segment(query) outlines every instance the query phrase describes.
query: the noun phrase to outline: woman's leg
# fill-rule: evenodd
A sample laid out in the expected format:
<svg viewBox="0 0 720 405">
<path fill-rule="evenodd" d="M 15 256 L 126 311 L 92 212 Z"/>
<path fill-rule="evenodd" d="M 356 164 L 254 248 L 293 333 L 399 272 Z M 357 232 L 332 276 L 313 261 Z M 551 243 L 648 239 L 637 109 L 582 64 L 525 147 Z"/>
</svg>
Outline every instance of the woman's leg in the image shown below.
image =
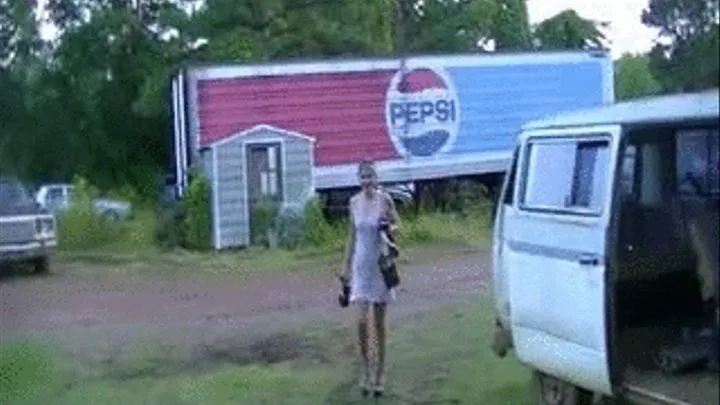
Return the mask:
<svg viewBox="0 0 720 405">
<path fill-rule="evenodd" d="M 378 391 L 382 392 L 384 383 L 386 343 L 386 312 L 387 305 L 383 303 L 377 303 L 373 305 L 374 313 L 374 328 L 375 344 L 377 359 L 375 374 L 375 384 L 376 392 Z"/>
<path fill-rule="evenodd" d="M 362 375 L 361 384 L 364 388 L 370 384 L 370 366 L 368 350 L 368 329 L 369 307 L 369 303 L 360 302 L 357 304 L 358 310 L 357 328 L 358 338 L 358 344 L 362 362 Z"/>
</svg>

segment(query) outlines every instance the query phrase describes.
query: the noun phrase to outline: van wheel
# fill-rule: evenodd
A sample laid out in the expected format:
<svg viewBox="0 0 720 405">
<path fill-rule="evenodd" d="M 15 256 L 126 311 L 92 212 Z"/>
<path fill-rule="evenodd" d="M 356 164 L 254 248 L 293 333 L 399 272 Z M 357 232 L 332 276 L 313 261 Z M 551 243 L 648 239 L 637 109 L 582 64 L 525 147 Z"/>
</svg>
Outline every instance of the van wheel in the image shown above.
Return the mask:
<svg viewBox="0 0 720 405">
<path fill-rule="evenodd" d="M 34 260 L 32 264 L 33 266 L 34 273 L 37 274 L 44 275 L 49 273 L 50 271 L 50 264 L 48 258 L 39 258 Z"/>
<path fill-rule="evenodd" d="M 591 392 L 577 387 L 571 384 L 535 370 L 533 378 L 533 390 L 536 398 L 534 403 L 538 405 L 592 405 L 593 401 L 593 396 Z"/>
</svg>

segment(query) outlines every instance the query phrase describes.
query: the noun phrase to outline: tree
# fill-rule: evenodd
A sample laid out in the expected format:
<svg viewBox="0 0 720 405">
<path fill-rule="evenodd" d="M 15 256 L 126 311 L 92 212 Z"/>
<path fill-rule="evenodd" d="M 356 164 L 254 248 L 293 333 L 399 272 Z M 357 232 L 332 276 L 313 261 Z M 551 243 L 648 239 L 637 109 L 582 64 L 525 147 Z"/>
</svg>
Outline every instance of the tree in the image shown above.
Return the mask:
<svg viewBox="0 0 720 405">
<path fill-rule="evenodd" d="M 615 96 L 617 100 L 625 100 L 658 94 L 661 89 L 659 82 L 656 80 L 650 68 L 650 57 L 647 55 L 639 55 L 625 54 L 615 62 Z"/>
<path fill-rule="evenodd" d="M 206 41 L 201 53 L 205 60 L 252 60 L 257 61 L 292 57 L 387 54 L 392 50 L 393 1 L 389 0 L 380 0 L 369 2 L 330 1 L 255 0 L 208 0 L 194 18 L 198 36 Z"/>
<path fill-rule="evenodd" d="M 601 29 L 607 25 L 606 23 L 585 19 L 578 15 L 576 11 L 572 10 L 565 10 L 545 20 L 538 24 L 534 31 L 534 36 L 539 49 L 546 50 L 581 49 L 606 49 L 606 38 Z"/>
<path fill-rule="evenodd" d="M 525 0 L 496 0 L 496 5 L 492 36 L 495 42 L 495 50 L 528 50 L 532 48 L 532 37 L 529 23 L 527 7 Z"/>
<path fill-rule="evenodd" d="M 170 114 L 169 79 L 179 66 L 199 62 L 228 61 L 262 61 L 299 57 L 308 58 L 397 54 L 479 52 L 481 42 L 494 39 L 498 49 L 520 50 L 529 48 L 530 39 L 525 0 L 375 0 L 369 1 L 317 0 L 46 0 L 44 11 L 59 33 L 57 39 L 47 43 L 40 42 L 34 1 L 0 0 L 0 89 L 0 165 L 32 181 L 61 181 L 79 175 L 103 189 L 130 186 L 149 196 L 155 179 L 166 169 L 170 153 Z"/>
<path fill-rule="evenodd" d="M 404 46 L 400 53 L 437 53 L 470 52 L 479 50 L 479 43 L 483 40 L 491 39 L 493 34 L 493 22 L 496 15 L 497 5 L 494 0 L 459 1 L 453 0 L 427 0 L 420 2 L 413 0 L 398 0 L 402 13 L 402 34 L 404 38 Z"/>
<path fill-rule="evenodd" d="M 13 67 L 21 64 L 37 50 L 42 43 L 39 39 L 35 16 L 34 1 L 22 1 L 0 0 L 0 65 Z"/>
<path fill-rule="evenodd" d="M 172 29 L 183 32 L 188 31 L 184 26 L 171 26 L 181 20 L 178 5 L 165 0 L 144 0 L 137 9 L 130 1 L 113 0 L 88 2 L 77 0 L 54 0 L 49 3 L 49 14 L 62 31 L 43 79 L 33 89 L 35 101 L 44 110 L 58 113 L 46 118 L 34 129 L 35 136 L 45 140 L 32 154 L 43 157 L 42 162 L 53 163 L 45 167 L 41 164 L 31 170 L 36 177 L 71 177 L 77 173 L 103 188 L 117 187 L 128 184 L 141 192 L 154 192 L 152 186 L 169 159 L 168 140 L 169 101 L 164 88 L 174 63 L 178 63 L 187 47 L 172 38 L 163 38 Z M 64 145 L 63 150 L 72 151 L 61 163 L 51 157 L 53 147 L 56 152 L 61 141 Z"/>
<path fill-rule="evenodd" d="M 660 35 L 651 53 L 651 67 L 660 81 L 665 91 L 694 91 L 719 85 L 720 34 L 719 23 L 720 8 L 718 0 L 651 0 L 648 8 L 642 13 L 642 22 L 648 26 L 658 28 Z"/>
<path fill-rule="evenodd" d="M 24 100 L 24 90 L 19 82 L 10 73 L 8 69 L 0 67 L 0 87 L 3 91 L 0 95 L 0 174 L 10 172 L 16 175 L 17 168 L 21 163 L 15 150 L 18 144 L 22 130 L 22 126 L 25 121 L 26 115 L 26 110 L 24 105 L 17 100 Z"/>
</svg>

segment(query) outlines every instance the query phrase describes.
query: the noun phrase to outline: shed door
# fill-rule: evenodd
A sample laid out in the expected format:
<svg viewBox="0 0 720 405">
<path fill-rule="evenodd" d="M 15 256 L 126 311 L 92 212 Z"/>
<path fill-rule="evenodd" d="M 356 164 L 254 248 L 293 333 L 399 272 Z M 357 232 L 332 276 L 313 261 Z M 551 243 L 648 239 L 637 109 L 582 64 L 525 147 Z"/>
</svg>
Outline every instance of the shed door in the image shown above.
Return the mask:
<svg viewBox="0 0 720 405">
<path fill-rule="evenodd" d="M 250 224 L 251 243 L 259 242 L 257 238 L 263 238 L 267 224 L 263 214 L 261 213 L 263 206 L 277 208 L 283 203 L 283 195 L 282 162 L 281 155 L 282 151 L 281 144 L 276 143 L 250 144 L 246 145 L 247 191 L 250 218 L 248 219 Z"/>
<path fill-rule="evenodd" d="M 505 236 L 508 240 L 504 253 L 508 271 L 511 321 L 515 350 L 520 360 L 534 368 L 592 391 L 611 394 L 607 348 L 606 310 L 607 232 L 610 217 L 613 176 L 620 128 L 611 126 L 564 130 L 539 131 L 522 147 L 520 185 L 517 191 L 519 207 L 515 214 L 506 218 Z"/>
</svg>

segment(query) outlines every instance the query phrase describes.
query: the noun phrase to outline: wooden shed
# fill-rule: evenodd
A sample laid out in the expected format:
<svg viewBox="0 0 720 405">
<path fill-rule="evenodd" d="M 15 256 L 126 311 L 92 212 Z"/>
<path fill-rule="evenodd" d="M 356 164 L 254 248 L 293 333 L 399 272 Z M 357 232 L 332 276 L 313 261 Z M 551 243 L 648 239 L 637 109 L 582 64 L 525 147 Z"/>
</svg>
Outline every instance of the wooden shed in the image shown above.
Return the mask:
<svg viewBox="0 0 720 405">
<path fill-rule="evenodd" d="M 213 246 L 218 250 L 229 248 L 246 247 L 250 245 L 253 226 L 252 213 L 255 205 L 267 198 L 283 208 L 302 207 L 314 193 L 314 139 L 306 135 L 266 125 L 260 125 L 232 135 L 212 144 L 201 153 L 202 170 L 207 174 L 212 186 L 212 214 Z"/>
</svg>

